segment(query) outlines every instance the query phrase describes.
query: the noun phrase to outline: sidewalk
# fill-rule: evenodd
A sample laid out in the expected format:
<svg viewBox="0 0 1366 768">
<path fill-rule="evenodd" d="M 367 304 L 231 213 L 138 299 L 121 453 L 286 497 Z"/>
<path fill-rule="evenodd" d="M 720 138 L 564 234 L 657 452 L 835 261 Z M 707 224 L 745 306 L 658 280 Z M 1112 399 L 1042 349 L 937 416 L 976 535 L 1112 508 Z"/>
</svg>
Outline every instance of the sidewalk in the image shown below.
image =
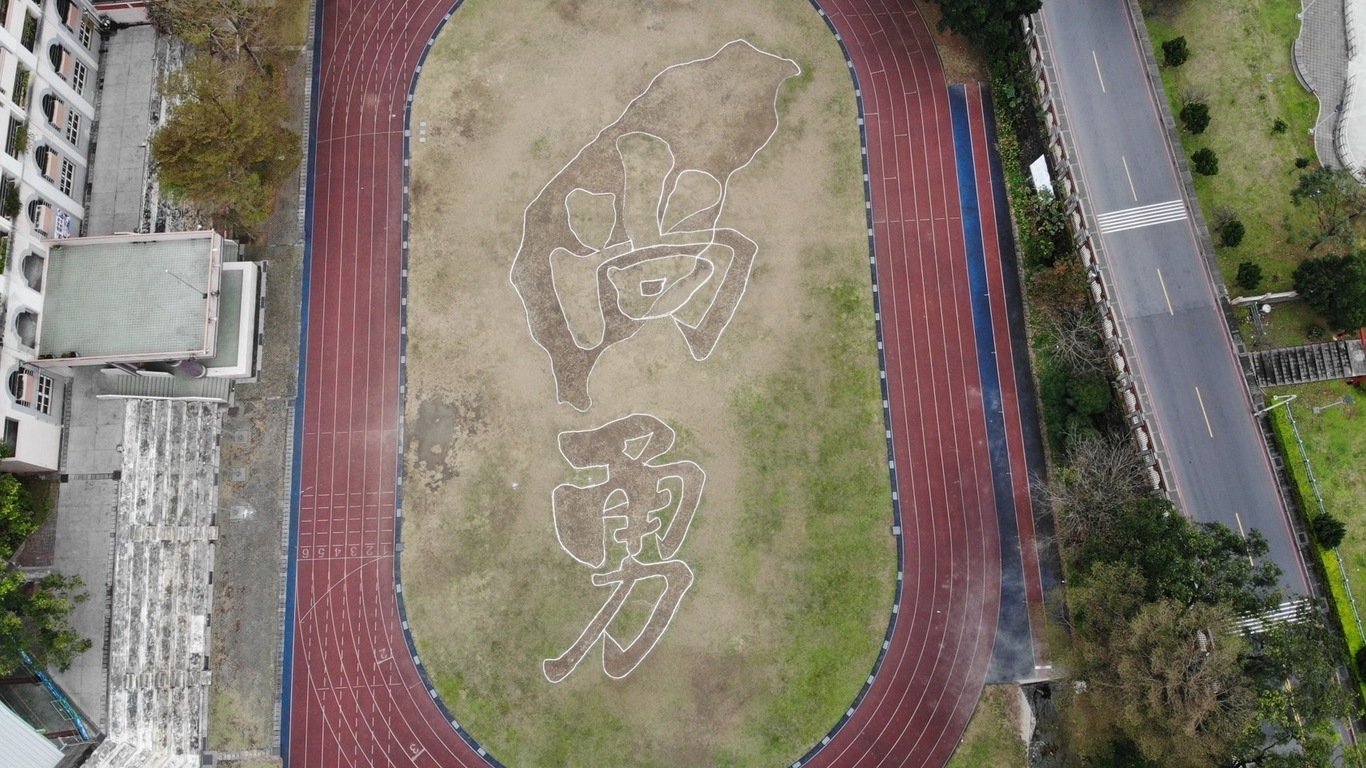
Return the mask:
<svg viewBox="0 0 1366 768">
<path fill-rule="evenodd" d="M 1332 168 L 1342 167 L 1334 140 L 1343 99 L 1346 79 L 1348 54 L 1343 0 L 1301 0 L 1306 9 L 1302 12 L 1302 27 L 1299 36 L 1294 43 L 1292 57 L 1296 73 L 1303 85 L 1317 95 L 1320 107 L 1314 133 L 1315 148 L 1321 164 Z"/>
<path fill-rule="evenodd" d="M 66 453 L 55 516 L 55 546 L 51 565 L 56 572 L 82 577 L 91 599 L 75 608 L 71 626 L 93 643 L 90 650 L 76 658 L 67 672 L 52 671 L 52 675 L 82 712 L 102 730 L 107 726 L 107 667 L 110 581 L 113 551 L 113 533 L 117 517 L 125 410 L 125 400 L 96 400 L 97 372 L 92 369 L 77 369 L 67 406 L 70 420 L 66 438 Z"/>
</svg>

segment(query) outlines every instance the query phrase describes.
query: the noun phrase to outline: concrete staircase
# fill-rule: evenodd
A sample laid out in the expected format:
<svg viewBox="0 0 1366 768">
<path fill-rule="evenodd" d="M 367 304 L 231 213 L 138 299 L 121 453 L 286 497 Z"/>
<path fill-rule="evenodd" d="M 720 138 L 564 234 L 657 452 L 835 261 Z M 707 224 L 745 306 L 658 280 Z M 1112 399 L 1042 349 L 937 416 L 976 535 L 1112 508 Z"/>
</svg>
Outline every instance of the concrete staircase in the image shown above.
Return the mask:
<svg viewBox="0 0 1366 768">
<path fill-rule="evenodd" d="M 211 585 L 218 528 L 214 525 L 218 504 L 217 481 L 222 408 L 212 403 L 142 399 L 131 401 L 126 407 L 123 457 L 115 532 L 108 656 L 108 738 L 85 764 L 85 768 L 199 768 L 212 673 L 206 668 L 210 644 Z M 161 378 L 119 376 L 131 380 Z"/>
<path fill-rule="evenodd" d="M 190 400 L 229 403 L 233 383 L 231 379 L 209 377 L 198 379 L 169 375 L 132 375 L 119 372 L 107 375 L 101 389 L 100 398 L 124 398 Z"/>
<path fill-rule="evenodd" d="M 1360 338 L 1319 344 L 1276 349 L 1254 352 L 1251 356 L 1253 371 L 1259 385 L 1263 387 L 1270 387 L 1366 376 L 1366 351 Z"/>
</svg>

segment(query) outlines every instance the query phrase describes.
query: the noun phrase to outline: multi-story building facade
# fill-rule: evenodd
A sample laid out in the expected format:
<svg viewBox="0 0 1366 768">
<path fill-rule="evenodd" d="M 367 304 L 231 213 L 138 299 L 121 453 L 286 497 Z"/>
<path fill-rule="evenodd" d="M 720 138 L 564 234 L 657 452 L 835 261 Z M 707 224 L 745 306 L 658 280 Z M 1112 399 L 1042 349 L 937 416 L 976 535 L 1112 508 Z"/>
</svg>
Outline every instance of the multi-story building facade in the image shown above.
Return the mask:
<svg viewBox="0 0 1366 768">
<path fill-rule="evenodd" d="M 0 219 L 0 424 L 0 470 L 19 472 L 55 471 L 60 469 L 67 380 L 75 365 L 106 365 L 109 371 L 142 378 L 117 383 L 114 396 L 216 397 L 231 387 L 226 381 L 208 387 L 180 386 L 182 377 L 239 380 L 253 377 L 260 268 L 249 262 L 239 262 L 236 243 L 205 233 L 167 233 L 118 239 L 112 230 L 143 229 L 135 220 L 119 223 L 85 244 L 71 243 L 58 260 L 55 250 L 65 239 L 85 236 L 98 102 L 101 25 L 113 22 L 89 0 L 0 0 Z M 195 298 L 190 274 L 177 271 L 186 258 L 202 273 L 203 313 L 210 327 L 223 329 L 176 354 L 149 346 L 165 310 Z M 58 332 L 86 322 L 91 338 L 76 339 Z M 145 22 L 144 10 L 120 2 L 117 9 Z M 211 241 L 213 258 L 201 265 L 195 255 Z M 140 379 L 172 377 L 177 380 L 154 383 Z M 91 283 L 95 274 L 107 275 L 102 284 Z M 120 329 L 141 338 L 119 338 Z M 126 320 L 142 317 L 141 327 Z"/>
<path fill-rule="evenodd" d="M 87 0 L 0 0 L 0 148 L 0 253 L 5 257 L 0 276 L 3 328 L 0 338 L 0 379 L 5 385 L 0 397 L 0 438 L 12 456 L 0 463 L 0 468 L 21 471 L 55 470 L 59 463 L 63 391 L 62 380 L 29 364 L 36 358 L 37 330 L 44 306 L 43 277 L 47 250 L 42 241 L 81 234 L 97 78 L 99 41 L 98 18 Z"/>
</svg>

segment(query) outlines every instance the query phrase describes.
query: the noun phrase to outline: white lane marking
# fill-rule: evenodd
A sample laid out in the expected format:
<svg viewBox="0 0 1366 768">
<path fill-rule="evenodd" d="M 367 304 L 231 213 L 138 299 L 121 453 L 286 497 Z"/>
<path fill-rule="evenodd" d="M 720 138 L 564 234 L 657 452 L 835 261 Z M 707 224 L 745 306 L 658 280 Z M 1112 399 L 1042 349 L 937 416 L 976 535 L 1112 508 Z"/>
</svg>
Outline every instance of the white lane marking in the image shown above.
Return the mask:
<svg viewBox="0 0 1366 768">
<path fill-rule="evenodd" d="M 1107 91 L 1106 90 L 1102 74 L 1100 69 L 1096 52 L 1093 49 L 1092 54 L 1099 82 L 1103 93 Z"/>
<path fill-rule="evenodd" d="M 1111 233 L 1160 224 L 1185 220 L 1187 216 L 1185 205 L 1181 198 L 1171 201 L 1140 206 L 1099 214 L 1096 218 L 1102 233 Z"/>
<path fill-rule="evenodd" d="M 1121 158 L 1127 179 L 1131 190 L 1131 194 L 1135 202 L 1138 200 L 1135 187 L 1131 176 L 1126 157 L 1122 155 Z"/>
<path fill-rule="evenodd" d="M 1211 424 L 1204 404 L 1202 395 L 1198 386 L 1195 389 L 1204 420 L 1210 437 L 1214 437 Z"/>
<path fill-rule="evenodd" d="M 1165 281 L 1160 268 L 1156 270 L 1167 307 L 1170 315 L 1174 316 L 1174 312 Z"/>
<path fill-rule="evenodd" d="M 1241 536 L 1246 540 L 1247 536 L 1239 513 L 1235 511 L 1235 517 L 1239 530 Z M 1248 556 L 1249 563 L 1255 568 L 1255 563 L 1250 553 Z"/>
</svg>

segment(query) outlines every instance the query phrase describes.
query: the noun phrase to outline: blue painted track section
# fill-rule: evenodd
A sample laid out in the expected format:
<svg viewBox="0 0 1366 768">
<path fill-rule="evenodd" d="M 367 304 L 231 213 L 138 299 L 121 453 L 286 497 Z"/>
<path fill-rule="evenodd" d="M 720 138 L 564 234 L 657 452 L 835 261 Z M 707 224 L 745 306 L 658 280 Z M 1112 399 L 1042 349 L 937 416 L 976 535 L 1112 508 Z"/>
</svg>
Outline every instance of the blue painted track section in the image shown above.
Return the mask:
<svg viewBox="0 0 1366 768">
<path fill-rule="evenodd" d="M 297 575 L 297 547 L 299 531 L 301 465 L 302 455 L 301 447 L 304 428 L 304 396 L 307 377 L 309 310 L 311 279 L 313 212 L 314 208 L 317 113 L 315 107 L 310 106 L 308 113 L 310 122 L 306 162 L 306 183 L 300 316 L 299 366 L 295 395 L 290 493 L 290 513 L 287 553 L 287 570 L 283 636 L 281 705 L 280 716 L 280 750 L 284 763 L 288 763 L 292 694 Z M 313 27 L 312 89 L 307 97 L 311 106 L 316 105 L 321 66 L 321 38 L 324 0 L 315 0 Z"/>
<path fill-rule="evenodd" d="M 1033 650 L 1024 583 L 1023 565 L 1004 417 L 990 294 L 987 277 L 982 225 L 966 90 L 961 84 L 949 87 L 955 154 L 975 339 L 1001 548 L 1002 590 L 995 650 L 987 681 L 1022 680 L 1033 675 Z"/>
</svg>

